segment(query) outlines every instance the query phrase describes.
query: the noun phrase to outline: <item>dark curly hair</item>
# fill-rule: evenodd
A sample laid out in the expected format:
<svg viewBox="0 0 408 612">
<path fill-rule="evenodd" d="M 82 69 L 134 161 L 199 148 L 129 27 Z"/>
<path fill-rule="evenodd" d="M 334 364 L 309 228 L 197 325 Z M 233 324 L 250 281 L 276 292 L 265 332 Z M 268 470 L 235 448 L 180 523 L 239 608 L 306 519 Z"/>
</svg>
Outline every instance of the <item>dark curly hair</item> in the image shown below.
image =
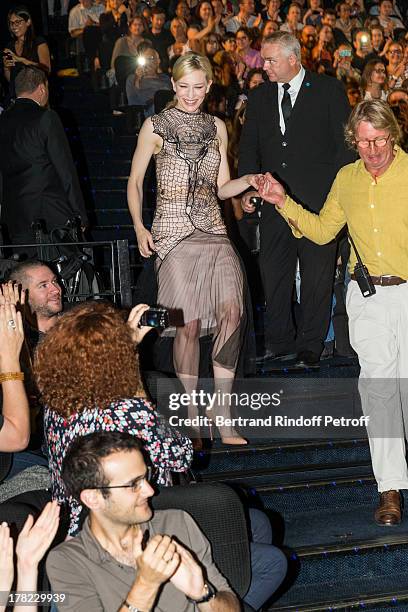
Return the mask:
<svg viewBox="0 0 408 612">
<path fill-rule="evenodd" d="M 75 307 L 58 319 L 55 325 L 38 345 L 35 356 L 34 367 L 35 378 L 43 403 L 52 410 L 65 417 L 88 408 L 107 408 L 113 401 L 125 398 L 146 397 L 141 380 L 137 355 L 130 329 L 125 322 L 124 313 L 110 304 L 103 302 L 87 302 Z"/>
<path fill-rule="evenodd" d="M 80 499 L 80 493 L 85 489 L 105 487 L 109 485 L 109 481 L 104 473 L 101 460 L 116 452 L 130 452 L 136 450 L 142 453 L 142 443 L 138 438 L 125 432 L 111 431 L 109 432 L 97 432 L 76 438 L 70 445 L 63 462 L 62 469 L 62 477 L 67 495 L 71 496 L 78 500 Z M 102 489 L 103 498 L 109 498 L 110 491 Z"/>
</svg>

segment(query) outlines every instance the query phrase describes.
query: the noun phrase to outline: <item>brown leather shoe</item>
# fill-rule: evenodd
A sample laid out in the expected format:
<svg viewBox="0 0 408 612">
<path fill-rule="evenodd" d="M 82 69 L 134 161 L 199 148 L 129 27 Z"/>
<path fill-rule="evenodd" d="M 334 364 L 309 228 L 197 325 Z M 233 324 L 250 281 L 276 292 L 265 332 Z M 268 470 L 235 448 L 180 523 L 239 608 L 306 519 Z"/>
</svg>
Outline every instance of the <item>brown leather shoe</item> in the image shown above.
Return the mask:
<svg viewBox="0 0 408 612">
<path fill-rule="evenodd" d="M 402 513 L 401 508 L 401 499 L 400 492 L 396 490 L 391 490 L 380 493 L 380 501 L 375 513 L 375 522 L 380 526 L 391 526 L 398 525 L 401 521 L 401 517 Z"/>
</svg>

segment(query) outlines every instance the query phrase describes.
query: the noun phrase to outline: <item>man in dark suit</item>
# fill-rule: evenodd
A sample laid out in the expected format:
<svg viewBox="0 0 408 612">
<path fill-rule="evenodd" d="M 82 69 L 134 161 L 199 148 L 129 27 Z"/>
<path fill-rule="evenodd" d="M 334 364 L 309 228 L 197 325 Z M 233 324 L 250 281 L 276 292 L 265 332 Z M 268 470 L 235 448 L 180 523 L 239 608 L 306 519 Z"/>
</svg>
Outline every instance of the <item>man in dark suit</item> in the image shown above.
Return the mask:
<svg viewBox="0 0 408 612">
<path fill-rule="evenodd" d="M 246 118 L 240 142 L 239 175 L 269 171 L 285 184 L 292 197 L 316 213 L 321 210 L 338 169 L 354 159 L 344 144 L 343 124 L 347 121 L 350 109 L 341 83 L 335 79 L 307 71 L 302 67 L 300 45 L 295 37 L 284 32 L 276 32 L 265 39 L 261 51 L 270 80 L 250 92 Z M 336 241 L 324 246 L 318 246 L 306 239 L 296 240 L 287 225 L 271 206 L 263 205 L 260 224 L 260 265 L 266 302 L 265 331 L 265 358 L 287 360 L 297 357 L 298 367 L 318 367 L 330 317 L 336 250 Z M 300 312 L 296 318 L 297 330 L 293 316 L 292 303 L 297 260 L 299 260 L 301 279 Z M 245 212 L 253 212 L 254 208 L 248 199 L 257 192 L 249 192 L 242 198 L 242 206 Z"/>
<path fill-rule="evenodd" d="M 56 113 L 46 107 L 48 100 L 48 84 L 46 74 L 38 68 L 26 66 L 20 71 L 16 78 L 15 85 L 17 98 L 14 104 L 0 116 L 0 170 L 2 177 L 1 223 L 5 225 L 10 241 L 14 244 L 32 243 L 34 236 L 31 224 L 38 219 L 45 220 L 48 232 L 56 227 L 65 225 L 67 220 L 80 215 L 82 225 L 87 226 L 87 216 L 77 174 L 62 123 Z"/>
</svg>

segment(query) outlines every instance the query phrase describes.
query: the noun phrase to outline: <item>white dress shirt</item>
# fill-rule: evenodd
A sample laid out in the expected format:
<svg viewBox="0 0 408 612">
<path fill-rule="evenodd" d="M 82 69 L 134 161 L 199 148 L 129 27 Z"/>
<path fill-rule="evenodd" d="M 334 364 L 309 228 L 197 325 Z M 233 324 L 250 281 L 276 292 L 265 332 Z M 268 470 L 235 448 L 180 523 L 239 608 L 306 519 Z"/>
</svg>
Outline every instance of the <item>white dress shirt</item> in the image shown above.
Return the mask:
<svg viewBox="0 0 408 612">
<path fill-rule="evenodd" d="M 287 90 L 290 96 L 293 109 L 305 75 L 305 70 L 303 66 L 301 66 L 300 70 L 294 78 L 290 82 L 289 80 L 290 88 Z M 283 135 L 285 132 L 285 124 L 281 106 L 282 101 L 284 93 L 283 83 L 278 82 L 278 104 L 279 116 L 280 128 Z"/>
<path fill-rule="evenodd" d="M 85 8 L 80 2 L 72 8 L 69 14 L 68 31 L 71 32 L 76 29 L 80 29 L 84 28 L 87 20 L 89 18 L 97 24 L 99 23 L 99 18 L 101 14 L 105 12 L 105 8 L 104 4 L 93 5 L 89 8 Z"/>
</svg>

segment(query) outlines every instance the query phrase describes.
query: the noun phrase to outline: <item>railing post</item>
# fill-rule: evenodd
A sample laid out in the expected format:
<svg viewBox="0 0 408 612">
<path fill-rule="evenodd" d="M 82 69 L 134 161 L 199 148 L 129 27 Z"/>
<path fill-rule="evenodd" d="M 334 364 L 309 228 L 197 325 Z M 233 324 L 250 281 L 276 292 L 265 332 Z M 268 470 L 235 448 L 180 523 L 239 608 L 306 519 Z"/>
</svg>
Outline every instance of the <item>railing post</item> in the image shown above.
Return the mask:
<svg viewBox="0 0 408 612">
<path fill-rule="evenodd" d="M 131 280 L 130 273 L 130 264 L 128 242 L 128 240 L 116 240 L 117 248 L 118 276 L 119 276 L 119 289 L 122 308 L 130 308 L 132 305 Z"/>
</svg>

